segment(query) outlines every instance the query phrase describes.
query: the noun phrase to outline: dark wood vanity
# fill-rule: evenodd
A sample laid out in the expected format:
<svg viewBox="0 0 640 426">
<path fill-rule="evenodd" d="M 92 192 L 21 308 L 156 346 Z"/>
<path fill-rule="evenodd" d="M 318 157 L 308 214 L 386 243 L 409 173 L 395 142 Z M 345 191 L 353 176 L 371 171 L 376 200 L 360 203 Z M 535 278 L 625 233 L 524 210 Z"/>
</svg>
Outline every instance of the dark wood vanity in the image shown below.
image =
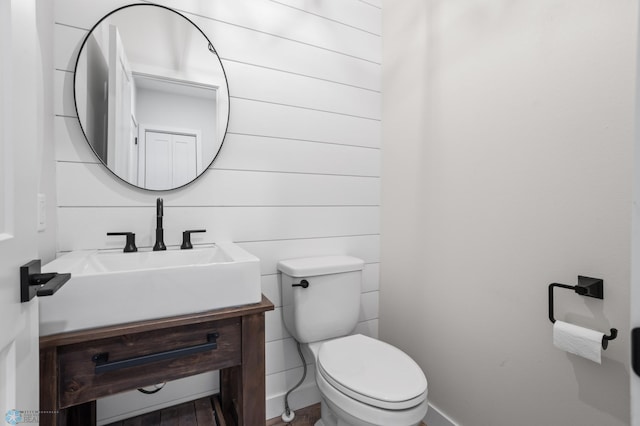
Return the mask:
<svg viewBox="0 0 640 426">
<path fill-rule="evenodd" d="M 40 338 L 40 425 L 96 425 L 96 399 L 121 392 L 214 370 L 220 370 L 220 403 L 227 424 L 241 426 L 261 426 L 265 424 L 265 340 L 264 313 L 275 308 L 264 295 L 260 303 L 172 317 L 44 336 Z"/>
</svg>

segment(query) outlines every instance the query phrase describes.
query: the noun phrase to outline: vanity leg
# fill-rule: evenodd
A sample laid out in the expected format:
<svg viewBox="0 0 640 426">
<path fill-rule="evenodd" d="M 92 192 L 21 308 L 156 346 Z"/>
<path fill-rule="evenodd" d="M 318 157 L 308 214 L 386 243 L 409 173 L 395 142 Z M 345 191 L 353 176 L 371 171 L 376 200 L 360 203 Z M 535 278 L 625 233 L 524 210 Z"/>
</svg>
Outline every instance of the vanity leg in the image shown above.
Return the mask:
<svg viewBox="0 0 640 426">
<path fill-rule="evenodd" d="M 241 366 L 236 366 L 220 370 L 220 402 L 227 425 L 238 425 L 238 417 L 237 402 L 239 398 L 239 390 Z"/>
<path fill-rule="evenodd" d="M 242 323 L 242 358 L 241 397 L 239 401 L 239 414 L 242 418 L 242 426 L 260 426 L 265 424 L 266 419 L 265 370 L 265 335 L 264 312 L 244 317 Z"/>
<path fill-rule="evenodd" d="M 238 426 L 263 426 L 266 420 L 265 361 L 265 342 L 264 313 L 260 313 L 242 317 L 242 365 L 226 369 L 221 371 L 221 402 L 224 412 L 232 416 Z"/>
<path fill-rule="evenodd" d="M 57 348 L 54 347 L 40 350 L 40 404 L 39 425 L 44 426 L 96 426 L 96 402 L 92 401 L 65 409 L 59 409 L 58 392 L 58 384 L 57 367 L 58 363 L 57 354 Z"/>
<path fill-rule="evenodd" d="M 96 426 L 96 401 L 91 401 L 86 403 L 70 407 L 66 409 L 66 426 Z"/>
<path fill-rule="evenodd" d="M 57 351 L 55 347 L 41 350 L 40 353 L 40 407 L 39 424 L 42 426 L 57 426 L 62 424 L 59 420 L 57 384 Z"/>
</svg>

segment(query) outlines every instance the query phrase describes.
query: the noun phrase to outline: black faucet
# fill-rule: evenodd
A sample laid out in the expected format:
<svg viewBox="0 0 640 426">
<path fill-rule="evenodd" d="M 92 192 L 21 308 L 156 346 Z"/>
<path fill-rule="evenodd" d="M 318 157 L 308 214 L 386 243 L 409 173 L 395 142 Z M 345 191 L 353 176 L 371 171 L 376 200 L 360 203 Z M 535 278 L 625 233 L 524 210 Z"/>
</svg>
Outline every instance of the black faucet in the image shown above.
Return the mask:
<svg viewBox="0 0 640 426">
<path fill-rule="evenodd" d="M 156 205 L 156 241 L 152 251 L 166 250 L 165 244 L 163 240 L 163 222 L 162 224 L 163 218 L 163 198 L 157 198 Z"/>
<path fill-rule="evenodd" d="M 126 244 L 123 251 L 126 253 L 127 252 L 137 252 L 137 248 L 135 242 L 135 233 L 131 232 L 108 232 L 107 235 L 110 236 L 117 236 L 122 235 L 126 236 Z"/>
<path fill-rule="evenodd" d="M 199 229 L 197 230 L 187 230 L 183 232 L 183 239 L 182 244 L 180 248 L 183 249 L 192 249 L 193 247 L 192 243 L 190 238 L 192 233 L 202 233 L 207 231 L 204 229 Z"/>
</svg>

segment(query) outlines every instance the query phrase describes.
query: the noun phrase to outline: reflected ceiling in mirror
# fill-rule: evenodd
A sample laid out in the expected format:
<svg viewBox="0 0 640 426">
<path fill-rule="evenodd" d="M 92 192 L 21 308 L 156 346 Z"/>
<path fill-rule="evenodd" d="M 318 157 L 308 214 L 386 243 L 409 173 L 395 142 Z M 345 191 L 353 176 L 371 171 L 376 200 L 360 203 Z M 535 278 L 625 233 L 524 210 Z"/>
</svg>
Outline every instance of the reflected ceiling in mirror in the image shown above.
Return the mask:
<svg viewBox="0 0 640 426">
<path fill-rule="evenodd" d="M 166 7 L 149 4 L 136 4 L 119 8 L 102 18 L 87 35 L 82 44 L 75 67 L 74 84 L 75 105 L 81 127 L 89 144 L 101 162 L 115 175 L 129 184 L 148 190 L 170 190 L 189 184 L 208 168 L 219 152 L 225 137 L 229 116 L 229 96 L 227 80 L 222 64 L 211 42 L 197 26 L 184 16 Z"/>
</svg>

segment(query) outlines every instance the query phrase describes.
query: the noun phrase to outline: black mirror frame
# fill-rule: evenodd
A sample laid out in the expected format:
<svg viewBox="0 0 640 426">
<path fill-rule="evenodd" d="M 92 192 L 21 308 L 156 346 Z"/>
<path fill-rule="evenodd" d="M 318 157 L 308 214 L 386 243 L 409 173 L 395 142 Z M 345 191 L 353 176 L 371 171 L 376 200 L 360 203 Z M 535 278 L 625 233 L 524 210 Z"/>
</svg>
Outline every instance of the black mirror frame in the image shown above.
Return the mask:
<svg viewBox="0 0 640 426">
<path fill-rule="evenodd" d="M 115 9 L 102 17 L 88 32 L 81 43 L 75 63 L 73 81 L 73 90 L 74 108 L 76 112 L 76 117 L 84 138 L 96 157 L 107 170 L 121 181 L 132 187 L 146 191 L 157 192 L 166 192 L 181 189 L 191 184 L 207 172 L 220 153 L 227 135 L 229 125 L 231 108 L 230 95 L 228 80 L 222 61 L 215 48 L 202 29 L 191 20 L 181 13 L 171 8 L 162 5 L 151 3 L 133 3 Z M 135 185 L 120 177 L 112 170 L 108 166 L 97 153 L 88 138 L 85 130 L 80 120 L 76 95 L 76 75 L 81 53 L 93 31 L 97 27 L 107 18 L 117 12 L 135 6 L 148 6 L 162 8 L 179 16 L 195 27 L 207 41 L 209 51 L 217 56 L 224 76 L 227 89 L 228 102 L 227 117 L 225 129 L 219 148 L 211 161 L 203 170 L 203 171 L 192 180 L 178 187 L 166 189 L 150 189 Z"/>
</svg>

